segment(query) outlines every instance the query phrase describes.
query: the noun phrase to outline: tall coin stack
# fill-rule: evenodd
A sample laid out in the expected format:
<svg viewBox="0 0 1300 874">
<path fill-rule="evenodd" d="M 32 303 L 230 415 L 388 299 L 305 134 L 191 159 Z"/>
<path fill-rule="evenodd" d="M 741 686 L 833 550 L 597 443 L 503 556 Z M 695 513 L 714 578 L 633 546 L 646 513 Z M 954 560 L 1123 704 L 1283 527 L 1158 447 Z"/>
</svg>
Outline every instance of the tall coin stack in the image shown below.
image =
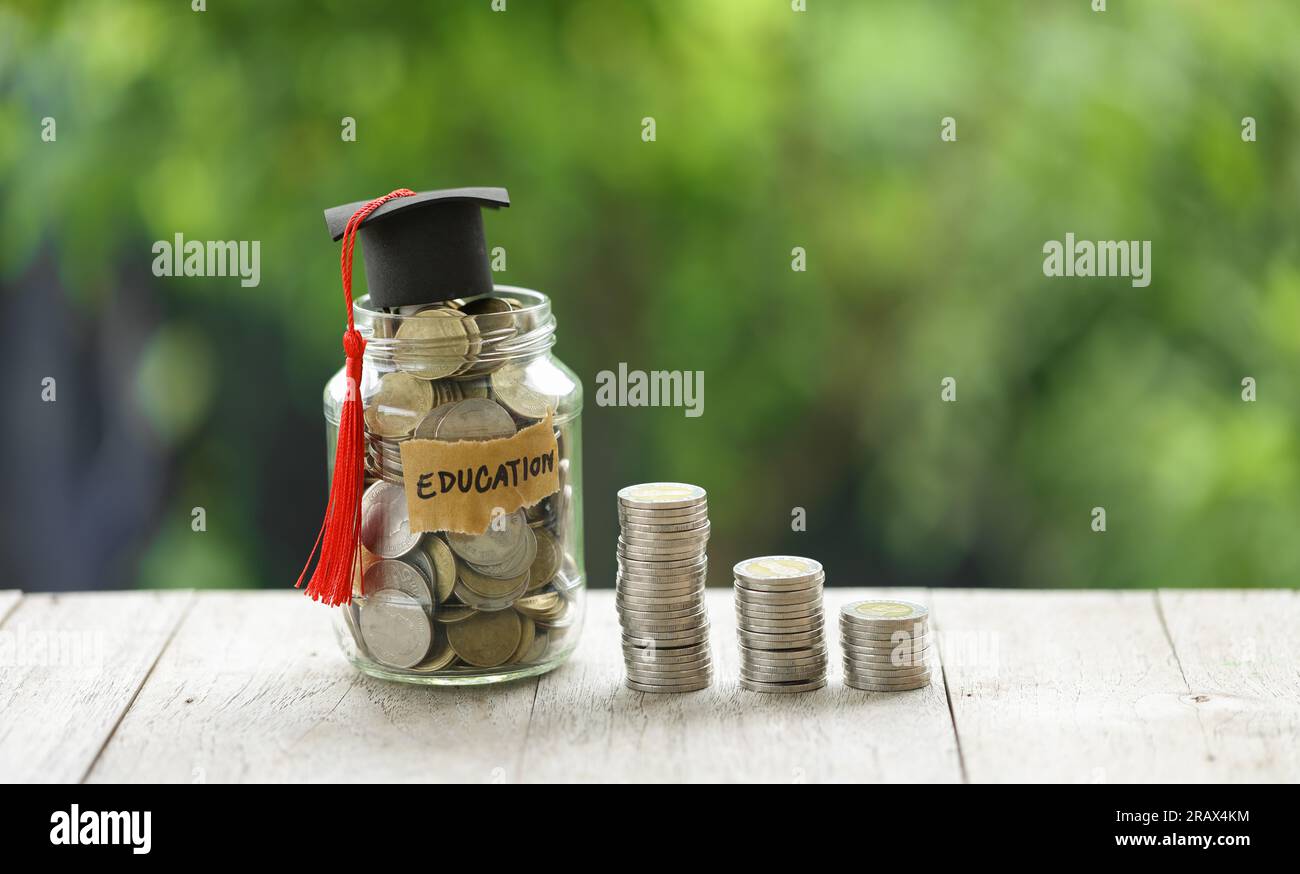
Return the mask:
<svg viewBox="0 0 1300 874">
<path fill-rule="evenodd" d="M 684 692 L 705 689 L 712 680 L 712 664 L 708 636 L 708 617 L 704 594 L 707 572 L 707 543 L 709 528 L 706 491 L 698 486 L 676 483 L 650 483 L 625 487 L 618 492 L 620 530 L 616 592 L 628 688 L 644 692 Z"/>
<path fill-rule="evenodd" d="M 905 691 L 925 687 L 930 681 L 927 657 L 929 648 L 928 609 L 921 605 L 899 600 L 867 600 L 846 604 L 841 611 L 840 622 L 845 684 L 859 690 L 885 692 Z"/>
<path fill-rule="evenodd" d="M 734 567 L 735 591 L 740 655 L 741 687 L 758 692 L 787 693 L 816 690 L 826 684 L 827 663 L 822 597 L 825 574 L 820 563 L 812 559 L 790 556 L 768 556 L 744 560 Z"/>
</svg>

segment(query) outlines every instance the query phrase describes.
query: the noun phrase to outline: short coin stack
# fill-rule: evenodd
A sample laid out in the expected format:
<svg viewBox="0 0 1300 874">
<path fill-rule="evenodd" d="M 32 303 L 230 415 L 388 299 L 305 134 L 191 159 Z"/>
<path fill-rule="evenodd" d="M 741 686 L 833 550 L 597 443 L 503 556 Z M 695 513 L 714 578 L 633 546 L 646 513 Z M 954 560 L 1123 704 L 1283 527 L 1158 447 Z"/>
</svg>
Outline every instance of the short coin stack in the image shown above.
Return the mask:
<svg viewBox="0 0 1300 874">
<path fill-rule="evenodd" d="M 809 691 L 823 687 L 826 682 L 827 665 L 822 598 L 825 575 L 820 563 L 812 559 L 790 556 L 769 556 L 744 560 L 734 567 L 735 590 L 740 656 L 741 686 L 752 691 L 782 693 Z"/>
<path fill-rule="evenodd" d="M 930 677 L 927 659 L 929 646 L 928 609 L 921 605 L 899 600 L 867 600 L 846 604 L 841 611 L 840 621 L 845 684 L 859 690 L 885 692 L 905 691 L 921 688 L 929 684 Z"/>
<path fill-rule="evenodd" d="M 622 631 L 627 687 L 641 692 L 684 692 L 705 689 L 711 682 L 712 666 L 704 591 L 707 574 L 707 541 L 709 530 L 706 492 L 698 486 L 676 483 L 650 483 L 625 487 L 618 492 L 620 530 L 616 600 Z"/>
</svg>

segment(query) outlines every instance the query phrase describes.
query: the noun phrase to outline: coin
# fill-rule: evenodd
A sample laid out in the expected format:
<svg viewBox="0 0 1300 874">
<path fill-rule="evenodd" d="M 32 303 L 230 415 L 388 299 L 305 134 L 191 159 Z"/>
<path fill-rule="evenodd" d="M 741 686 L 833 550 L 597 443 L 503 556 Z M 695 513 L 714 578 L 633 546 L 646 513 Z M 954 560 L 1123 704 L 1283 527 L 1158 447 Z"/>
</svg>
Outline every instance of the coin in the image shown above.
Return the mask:
<svg viewBox="0 0 1300 874">
<path fill-rule="evenodd" d="M 393 354 L 394 363 L 400 370 L 426 380 L 440 379 L 454 374 L 466 365 L 466 357 L 470 349 L 470 336 L 465 319 L 458 310 L 443 307 L 423 310 L 402 321 L 396 332 L 396 339 L 402 342 Z"/>
<path fill-rule="evenodd" d="M 521 633 L 520 641 L 509 660 L 512 664 L 523 662 L 533 646 L 536 634 L 536 626 L 532 618 L 521 614 L 516 614 L 520 625 Z"/>
<path fill-rule="evenodd" d="M 495 517 L 482 534 L 468 534 L 456 532 L 447 532 L 447 543 L 459 557 L 474 565 L 499 565 L 508 560 L 523 546 L 527 527 L 526 519 L 521 511 Z"/>
<path fill-rule="evenodd" d="M 445 632 L 441 627 L 436 627 L 434 634 L 434 641 L 429 653 L 423 661 L 411 670 L 421 673 L 432 673 L 444 670 L 455 661 L 456 655 L 447 640 Z"/>
<path fill-rule="evenodd" d="M 649 693 L 662 693 L 667 692 L 682 693 L 702 690 L 711 686 L 711 675 L 707 675 L 699 680 L 675 685 L 659 685 L 636 682 L 629 678 L 624 682 L 630 690 Z"/>
<path fill-rule="evenodd" d="M 438 611 L 435 618 L 439 622 L 445 624 L 457 623 L 468 619 L 475 615 L 477 611 L 473 608 L 461 605 L 453 605 L 449 606 L 445 606 Z"/>
<path fill-rule="evenodd" d="M 383 375 L 376 391 L 367 401 L 364 408 L 365 423 L 369 431 L 382 437 L 399 438 L 409 436 L 416 426 L 432 408 L 433 392 L 428 383 L 401 371 L 394 371 Z"/>
<path fill-rule="evenodd" d="M 433 637 L 432 626 L 424 607 L 412 596 L 397 589 L 382 589 L 367 597 L 360 611 L 359 626 L 368 651 L 377 662 L 395 668 L 404 669 L 413 667 L 423 661 L 430 648 Z"/>
<path fill-rule="evenodd" d="M 382 560 L 372 565 L 366 570 L 363 580 L 363 591 L 367 596 L 391 589 L 401 591 L 415 599 L 430 614 L 433 609 L 433 595 L 428 583 L 421 572 L 415 567 L 403 561 L 397 560 Z"/>
<path fill-rule="evenodd" d="M 526 567 L 521 574 L 509 579 L 483 575 L 467 564 L 460 564 L 458 568 L 458 581 L 481 598 L 496 599 L 507 597 L 516 592 L 522 595 L 527 589 L 529 581 L 529 572 Z"/>
<path fill-rule="evenodd" d="M 382 558 L 397 558 L 407 554 L 419 544 L 421 535 L 411 530 L 407 511 L 405 493 L 402 487 L 390 482 L 380 481 L 368 488 L 362 496 L 361 543 L 369 551 Z"/>
<path fill-rule="evenodd" d="M 743 560 L 735 565 L 733 571 L 735 577 L 743 582 L 755 582 L 760 583 L 773 580 L 810 582 L 825 576 L 820 563 L 812 559 L 794 556 L 776 555 Z"/>
<path fill-rule="evenodd" d="M 460 658 L 472 666 L 483 668 L 496 667 L 505 663 L 514 653 L 519 644 L 522 634 L 518 614 L 513 611 L 503 610 L 494 612 L 481 612 L 463 621 L 446 626 L 450 644 Z"/>
<path fill-rule="evenodd" d="M 624 487 L 618 491 L 618 500 L 622 506 L 639 509 L 681 509 L 693 507 L 706 500 L 707 494 L 703 488 L 689 484 L 665 482 L 666 483 L 647 483 Z"/>
<path fill-rule="evenodd" d="M 492 400 L 475 398 L 458 401 L 452 404 L 435 426 L 435 438 L 446 442 L 467 441 L 483 441 L 513 436 L 517 430 L 512 416 L 499 404 Z"/>
<path fill-rule="evenodd" d="M 528 371 L 526 365 L 512 362 L 501 367 L 491 374 L 491 384 L 493 395 L 501 404 L 514 413 L 524 419 L 541 419 L 558 406 L 559 398 L 557 394 L 549 394 L 530 384 Z"/>
<path fill-rule="evenodd" d="M 740 680 L 740 686 L 749 691 L 780 694 L 812 691 L 823 688 L 826 683 L 825 677 L 789 682 L 760 682 L 748 679 L 742 676 Z"/>
<path fill-rule="evenodd" d="M 922 605 L 900 600 L 884 599 L 855 601 L 841 607 L 841 621 L 872 630 L 892 629 L 926 623 L 930 612 Z"/>
<path fill-rule="evenodd" d="M 526 590 L 527 580 L 525 576 L 519 580 L 515 589 L 502 595 L 494 596 L 486 596 L 479 593 L 467 586 L 462 578 L 458 578 L 453 594 L 461 601 L 479 611 L 490 612 L 504 610 L 512 606 L 516 601 Z"/>
<path fill-rule="evenodd" d="M 559 544 L 552 533 L 544 528 L 534 529 L 536 544 L 536 554 L 530 570 L 529 592 L 540 588 L 551 582 L 559 570 L 562 558 Z"/>
<path fill-rule="evenodd" d="M 423 416 L 413 431 L 412 437 L 416 439 L 429 440 L 436 439 L 438 427 L 442 421 L 455 407 L 459 401 L 452 400 L 437 404 Z M 381 446 L 381 450 L 390 461 L 400 462 L 400 447 L 395 444 L 392 448 L 385 446 Z"/>
<path fill-rule="evenodd" d="M 450 596 L 456 581 L 456 564 L 454 555 L 444 540 L 437 535 L 431 534 L 425 538 L 422 545 L 433 566 L 435 573 L 435 580 L 434 585 L 436 598 L 439 603 L 446 601 Z"/>
</svg>

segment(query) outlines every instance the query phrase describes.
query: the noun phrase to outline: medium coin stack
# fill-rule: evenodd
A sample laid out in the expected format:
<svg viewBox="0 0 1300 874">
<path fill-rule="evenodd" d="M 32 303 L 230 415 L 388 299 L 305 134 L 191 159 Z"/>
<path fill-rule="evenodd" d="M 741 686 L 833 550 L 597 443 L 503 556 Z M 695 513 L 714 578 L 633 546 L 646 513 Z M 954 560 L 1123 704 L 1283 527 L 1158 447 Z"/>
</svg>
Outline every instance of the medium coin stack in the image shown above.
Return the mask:
<svg viewBox="0 0 1300 874">
<path fill-rule="evenodd" d="M 819 562 L 806 558 L 790 556 L 768 556 L 744 560 L 734 566 L 735 592 L 740 653 L 741 687 L 758 692 L 789 693 L 815 690 L 826 685 L 827 664 L 822 597 L 825 574 Z"/>
<path fill-rule="evenodd" d="M 845 684 L 859 690 L 886 692 L 903 691 L 921 688 L 929 684 L 930 676 L 927 661 L 929 646 L 928 609 L 921 605 L 899 600 L 865 600 L 847 604 L 841 609 L 840 623 Z"/>
<path fill-rule="evenodd" d="M 676 483 L 651 483 L 625 487 L 618 492 L 620 529 L 616 602 L 623 631 L 622 640 L 628 687 L 642 692 L 686 692 L 707 688 L 713 676 L 704 590 L 707 574 L 706 550 L 709 528 L 706 491 L 698 486 Z"/>
</svg>

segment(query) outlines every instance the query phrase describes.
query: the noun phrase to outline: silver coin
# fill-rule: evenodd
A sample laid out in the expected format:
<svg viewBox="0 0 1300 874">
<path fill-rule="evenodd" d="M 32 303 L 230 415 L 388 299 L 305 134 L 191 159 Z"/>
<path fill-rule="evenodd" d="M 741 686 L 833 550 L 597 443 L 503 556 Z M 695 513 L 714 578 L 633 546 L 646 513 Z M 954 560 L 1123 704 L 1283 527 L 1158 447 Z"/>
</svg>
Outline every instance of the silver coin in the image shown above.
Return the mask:
<svg viewBox="0 0 1300 874">
<path fill-rule="evenodd" d="M 851 688 L 861 691 L 888 692 L 898 692 L 911 691 L 925 688 L 930 685 L 930 681 L 927 677 L 924 681 L 919 681 L 913 684 L 899 685 L 878 684 L 865 679 L 858 678 L 845 674 L 844 679 L 844 685 Z"/>
<path fill-rule="evenodd" d="M 742 657 L 741 664 L 759 669 L 768 668 L 802 667 L 809 666 L 821 666 L 824 670 L 829 663 L 829 657 L 825 652 L 818 655 L 807 655 L 794 658 L 785 658 L 773 657 L 774 653 L 763 653 L 762 656 L 754 655 Z"/>
<path fill-rule="evenodd" d="M 424 416 L 414 430 L 412 437 L 416 439 L 432 440 L 437 438 L 437 429 L 444 417 L 449 414 L 458 402 L 454 401 L 438 404 Z M 400 450 L 394 458 L 391 454 L 393 450 L 398 450 L 398 446 L 394 443 L 391 447 L 387 446 L 382 447 L 385 457 L 400 463 Z"/>
<path fill-rule="evenodd" d="M 407 510 L 405 492 L 401 486 L 385 481 L 379 481 L 369 487 L 362 496 L 361 542 L 364 547 L 381 558 L 392 559 L 406 555 L 418 546 L 422 534 L 411 530 Z"/>
<path fill-rule="evenodd" d="M 822 588 L 824 584 L 824 577 L 810 581 L 802 580 L 791 581 L 779 580 L 757 582 L 744 580 L 736 578 L 734 582 L 735 589 L 739 592 L 764 594 L 769 593 L 794 592 L 805 591 Z"/>
<path fill-rule="evenodd" d="M 620 617 L 620 625 L 627 633 L 634 634 L 683 631 L 700 627 L 707 614 L 702 614 L 698 616 L 690 616 L 679 619 L 667 620 L 643 620 L 631 618 L 625 615 Z"/>
<path fill-rule="evenodd" d="M 673 686 L 659 686 L 639 683 L 629 679 L 624 682 L 629 690 L 648 693 L 681 693 L 698 691 L 708 688 L 711 684 L 711 677 L 691 683 Z"/>
<path fill-rule="evenodd" d="M 412 565 L 400 560 L 381 560 L 375 562 L 368 567 L 363 575 L 362 590 L 368 596 L 390 589 L 403 592 L 418 601 L 427 613 L 432 613 L 435 602 L 430 584 L 421 571 Z"/>
<path fill-rule="evenodd" d="M 488 597 L 480 594 L 464 584 L 463 580 L 458 579 L 453 590 L 454 595 L 465 604 L 479 611 L 486 612 L 495 612 L 509 608 L 527 592 L 527 576 L 524 575 L 515 590 L 508 594 L 497 597 Z"/>
<path fill-rule="evenodd" d="M 815 560 L 796 556 L 774 555 L 743 560 L 735 565 L 733 569 L 734 576 L 743 581 L 751 581 L 759 583 L 776 580 L 791 581 L 803 580 L 810 581 L 825 575 L 821 564 Z"/>
<path fill-rule="evenodd" d="M 767 683 L 775 683 L 814 680 L 818 679 L 825 680 L 827 673 L 827 669 L 825 665 L 796 666 L 788 668 L 772 668 L 742 665 L 740 669 L 740 677 L 751 681 Z"/>
<path fill-rule="evenodd" d="M 681 509 L 697 507 L 707 500 L 707 494 L 704 489 L 690 484 L 662 482 L 660 483 L 646 483 L 624 487 L 618 491 L 618 500 L 621 506 L 637 509 Z"/>
<path fill-rule="evenodd" d="M 746 690 L 765 693 L 784 694 L 807 692 L 823 688 L 826 683 L 825 677 L 804 681 L 799 681 L 787 683 L 764 683 L 746 679 L 742 677 L 739 685 Z"/>
<path fill-rule="evenodd" d="M 447 543 L 459 557 L 476 566 L 499 566 L 511 559 L 525 544 L 525 532 L 528 528 L 526 517 L 521 510 L 494 519 L 483 534 L 467 534 L 452 532 L 446 534 Z"/>
<path fill-rule="evenodd" d="M 906 681 L 930 675 L 929 666 L 922 665 L 913 667 L 881 669 L 877 666 L 869 668 L 846 659 L 843 664 L 844 669 L 862 678 L 881 681 L 898 680 Z"/>
<path fill-rule="evenodd" d="M 498 579 L 513 579 L 529 571 L 536 559 L 539 549 L 538 539 L 532 528 L 524 525 L 520 533 L 520 544 L 516 549 L 504 562 L 497 564 L 486 564 L 465 562 L 473 571 L 483 576 Z"/>
<path fill-rule="evenodd" d="M 844 656 L 863 668 L 911 667 L 927 665 L 927 659 L 925 653 L 916 655 L 906 652 L 899 654 L 866 654 L 855 652 L 845 652 Z"/>
<path fill-rule="evenodd" d="M 776 633 L 754 632 L 738 629 L 737 634 L 739 640 L 749 647 L 757 649 L 787 649 L 797 646 L 810 646 L 823 641 L 825 637 L 820 630 L 808 632 L 790 633 Z"/>
<path fill-rule="evenodd" d="M 923 623 L 928 620 L 929 610 L 925 606 L 907 601 L 888 599 L 872 599 L 852 602 L 843 606 L 840 612 L 842 621 L 863 627 L 870 630 L 890 630 L 901 627 L 909 627 L 916 623 Z"/>
<path fill-rule="evenodd" d="M 693 536 L 698 537 L 706 537 L 711 531 L 711 523 L 705 518 L 702 522 L 692 523 L 645 524 L 620 520 L 620 531 L 624 537 L 647 539 L 689 539 Z"/>
<path fill-rule="evenodd" d="M 663 669 L 646 669 L 633 665 L 625 665 L 625 676 L 632 681 L 649 684 L 680 684 L 711 679 L 714 667 L 710 664 L 707 663 L 686 667 L 679 670 Z"/>
<path fill-rule="evenodd" d="M 448 442 L 465 441 L 485 441 L 513 436 L 517 431 L 514 419 L 508 411 L 493 400 L 475 398 L 455 402 L 435 427 L 436 439 Z"/>
<path fill-rule="evenodd" d="M 823 632 L 823 624 L 819 617 L 798 623 L 783 622 L 772 623 L 738 620 L 737 628 L 747 632 L 769 634 L 793 634 L 819 632 Z"/>
<path fill-rule="evenodd" d="M 928 634 L 919 636 L 881 637 L 871 637 L 848 632 L 840 628 L 840 639 L 847 644 L 865 648 L 887 649 L 899 646 L 908 646 L 917 647 L 928 646 L 931 638 Z"/>
<path fill-rule="evenodd" d="M 410 669 L 425 659 L 433 640 L 433 628 L 423 605 L 413 597 L 397 589 L 383 589 L 367 597 L 360 611 L 359 625 L 368 650 L 377 662 L 397 669 Z"/>
<path fill-rule="evenodd" d="M 757 593 L 736 589 L 736 598 L 747 605 L 764 606 L 764 605 L 779 606 L 799 605 L 811 603 L 820 603 L 823 595 L 822 588 L 793 592 L 769 593 Z"/>
<path fill-rule="evenodd" d="M 618 516 L 620 528 L 634 527 L 648 529 L 649 533 L 666 529 L 686 530 L 710 524 L 707 508 L 680 514 L 673 514 L 644 511 L 637 513 L 620 508 Z"/>
<path fill-rule="evenodd" d="M 696 615 L 705 612 L 702 598 L 697 603 L 678 606 L 661 607 L 657 609 L 646 609 L 619 602 L 616 597 L 616 606 L 620 615 L 636 619 L 641 619 L 650 621 L 678 619 Z"/>
<path fill-rule="evenodd" d="M 658 562 L 618 555 L 617 560 L 618 567 L 627 573 L 633 575 L 639 574 L 652 575 L 671 571 L 679 575 L 697 571 L 704 572 L 707 568 L 707 559 L 703 557 L 680 560 L 669 560 Z"/>
<path fill-rule="evenodd" d="M 674 665 L 691 664 L 711 661 L 711 655 L 708 643 L 680 648 L 643 648 L 627 647 L 623 649 L 625 663 L 644 665 Z"/>
</svg>

